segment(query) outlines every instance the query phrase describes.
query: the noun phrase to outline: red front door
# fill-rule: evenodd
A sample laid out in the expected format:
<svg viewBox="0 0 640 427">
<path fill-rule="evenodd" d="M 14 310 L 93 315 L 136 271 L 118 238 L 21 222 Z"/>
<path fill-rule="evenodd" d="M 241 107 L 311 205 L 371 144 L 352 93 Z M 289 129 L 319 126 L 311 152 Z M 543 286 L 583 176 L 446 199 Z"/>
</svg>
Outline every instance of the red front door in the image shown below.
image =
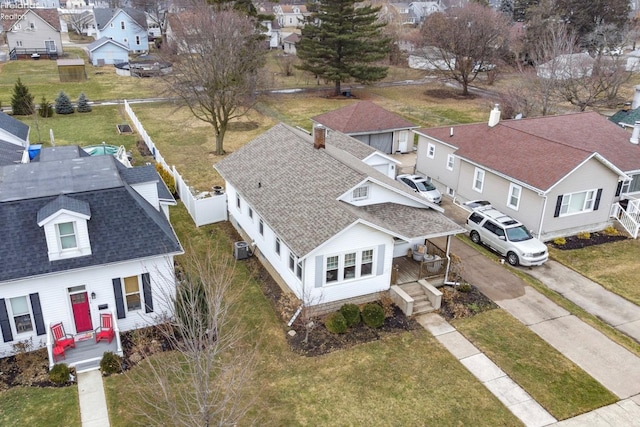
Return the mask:
<svg viewBox="0 0 640 427">
<path fill-rule="evenodd" d="M 87 294 L 87 292 L 70 295 L 75 324 L 77 333 L 92 330 L 92 324 L 91 320 L 89 303 Z"/>
</svg>

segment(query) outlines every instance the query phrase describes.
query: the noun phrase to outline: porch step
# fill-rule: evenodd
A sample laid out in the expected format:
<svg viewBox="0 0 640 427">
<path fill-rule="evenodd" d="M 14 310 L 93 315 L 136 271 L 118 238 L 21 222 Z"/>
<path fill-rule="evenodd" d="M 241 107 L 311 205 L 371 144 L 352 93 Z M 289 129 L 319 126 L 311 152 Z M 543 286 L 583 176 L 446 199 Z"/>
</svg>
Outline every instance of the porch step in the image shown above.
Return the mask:
<svg viewBox="0 0 640 427">
<path fill-rule="evenodd" d="M 92 360 L 81 362 L 78 363 L 74 365 L 76 370 L 76 373 L 89 372 L 87 371 L 99 370 L 100 368 L 100 362 L 101 358 L 96 360 Z"/>
<path fill-rule="evenodd" d="M 417 315 L 431 312 L 435 311 L 435 310 L 431 303 L 427 300 L 427 301 L 414 302 L 413 311 L 413 316 Z"/>
<path fill-rule="evenodd" d="M 413 283 L 412 283 L 401 285 L 401 289 L 408 294 L 413 297 L 416 295 L 423 294 L 423 288 L 419 283 L 415 282 Z"/>
</svg>

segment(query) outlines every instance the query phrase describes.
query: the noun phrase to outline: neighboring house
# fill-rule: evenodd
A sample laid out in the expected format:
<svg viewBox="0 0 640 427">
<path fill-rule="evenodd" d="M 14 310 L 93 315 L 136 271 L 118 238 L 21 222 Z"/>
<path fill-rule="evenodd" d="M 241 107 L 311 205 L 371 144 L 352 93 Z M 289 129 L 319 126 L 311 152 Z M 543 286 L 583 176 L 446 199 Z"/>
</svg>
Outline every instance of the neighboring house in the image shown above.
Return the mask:
<svg viewBox="0 0 640 427">
<path fill-rule="evenodd" d="M 128 46 L 106 37 L 104 37 L 87 45 L 85 49 L 87 50 L 89 59 L 94 66 L 101 66 L 109 64 L 111 65 L 128 62 L 128 56 L 129 50 Z"/>
<path fill-rule="evenodd" d="M 296 55 L 296 45 L 301 39 L 301 38 L 300 34 L 296 33 L 291 33 L 290 35 L 286 37 L 283 41 L 283 49 L 285 53 L 289 54 Z"/>
<path fill-rule="evenodd" d="M 419 23 L 419 18 L 409 3 L 390 3 L 392 10 L 390 14 L 392 20 L 402 25 L 415 25 Z"/>
<path fill-rule="evenodd" d="M 627 58 L 625 66 L 626 71 L 635 72 L 640 72 L 640 48 L 626 54 Z"/>
<path fill-rule="evenodd" d="M 0 111 L 0 140 L 8 142 L 19 146 L 26 149 L 29 145 L 29 136 L 30 130 L 29 126 L 24 123 L 5 113 Z"/>
<path fill-rule="evenodd" d="M 95 8 L 93 11 L 95 19 L 97 32 L 96 39 L 100 39 L 104 37 L 114 40 L 128 47 L 129 51 L 133 53 L 144 53 L 148 52 L 149 48 L 147 24 L 147 18 L 145 12 L 130 8 L 120 8 L 116 9 L 106 8 Z"/>
<path fill-rule="evenodd" d="M 416 17 L 417 17 L 418 23 L 424 22 L 425 18 L 430 15 L 434 13 L 440 12 L 444 12 L 444 8 L 439 1 L 429 1 L 425 2 L 412 2 L 408 5 Z"/>
<path fill-rule="evenodd" d="M 537 76 L 541 78 L 548 79 L 565 80 L 575 78 L 579 78 L 591 75 L 595 61 L 587 52 L 582 53 L 568 54 L 561 55 L 551 60 L 536 67 Z"/>
<path fill-rule="evenodd" d="M 640 121 L 640 85 L 636 85 L 633 99 L 631 103 L 626 103 L 623 109 L 617 112 L 610 117 L 609 118 L 610 121 L 624 128 L 634 128 L 636 122 Z"/>
<path fill-rule="evenodd" d="M 279 24 L 276 19 L 271 21 L 263 21 L 262 24 L 264 27 L 264 34 L 267 40 L 268 48 L 271 49 L 279 48 L 280 46 L 281 29 Z"/>
<path fill-rule="evenodd" d="M 615 125 L 596 112 L 590 112 L 514 120 L 500 121 L 500 112 L 497 106 L 491 111 L 489 123 L 470 124 L 417 130 L 419 136 L 416 171 L 430 177 L 441 192 L 461 203 L 477 199 L 488 200 L 498 209 L 524 223 L 542 241 L 579 232 L 601 230 L 612 223 L 611 213 L 619 213 L 618 202 L 624 199 L 632 199 L 640 195 L 640 149 L 638 145 L 639 127 L 635 136 Z"/>
<path fill-rule="evenodd" d="M 17 145 L 0 139 L 0 166 L 12 165 L 13 164 L 21 163 L 25 150 L 25 149 L 18 146 Z"/>
<path fill-rule="evenodd" d="M 57 9 L 17 9 L 0 7 L 1 24 L 6 37 L 11 59 L 17 59 L 22 56 L 40 55 L 55 59 L 63 54 L 60 20 Z"/>
<path fill-rule="evenodd" d="M 9 8 L 17 9 L 40 8 L 60 8 L 61 6 L 59 0 L 7 0 L 3 2 L 3 6 Z"/>
<path fill-rule="evenodd" d="M 90 156 L 77 146 L 62 146 L 42 149 L 32 162 L 0 167 L 0 229 L 4 237 L 0 252 L 3 266 L 0 272 L 0 355 L 12 354 L 14 344 L 31 340 L 34 350 L 46 345 L 53 365 L 50 325 L 61 322 L 68 334 L 86 337 L 99 325 L 100 314 L 112 313 L 118 329 L 124 331 L 155 324 L 167 313 L 169 300 L 175 293 L 173 257 L 184 252 L 168 220 L 168 205 L 176 203 L 152 165 L 127 169 L 112 156 Z"/>
<path fill-rule="evenodd" d="M 281 28 L 288 27 L 294 27 L 303 26 L 305 18 L 310 15 L 307 10 L 306 5 L 279 4 L 273 5 L 273 12 Z"/>
<path fill-rule="evenodd" d="M 418 128 L 415 124 L 369 101 L 359 101 L 345 107 L 310 118 L 314 124 L 320 124 L 330 129 L 338 131 L 353 137 L 366 144 L 386 154 L 399 152 L 404 153 L 413 151 L 413 140 L 410 130 Z"/>
<path fill-rule="evenodd" d="M 395 180 L 395 163 L 387 161 L 387 175 L 369 166 L 382 158 L 376 150 L 339 132 L 326 130 L 321 126 L 316 127 L 313 136 L 283 124 L 278 124 L 214 165 L 225 181 L 230 221 L 251 244 L 256 255 L 272 268 L 274 278 L 292 291 L 308 306 L 358 298 L 358 302 L 380 298 L 377 293 L 389 290 L 395 257 L 407 258 L 407 250 L 428 239 L 453 235 L 465 231 L 443 215 L 443 209 L 430 203 Z"/>
</svg>

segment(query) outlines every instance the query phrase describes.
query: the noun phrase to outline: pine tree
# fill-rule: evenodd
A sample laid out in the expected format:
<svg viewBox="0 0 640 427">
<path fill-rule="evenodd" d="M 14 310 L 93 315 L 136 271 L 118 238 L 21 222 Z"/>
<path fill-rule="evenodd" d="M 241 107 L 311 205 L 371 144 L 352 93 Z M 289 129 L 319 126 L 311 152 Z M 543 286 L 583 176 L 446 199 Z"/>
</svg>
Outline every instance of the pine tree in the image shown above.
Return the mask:
<svg viewBox="0 0 640 427">
<path fill-rule="evenodd" d="M 61 90 L 55 101 L 55 110 L 56 114 L 70 114 L 74 113 L 74 108 L 68 96 Z"/>
<path fill-rule="evenodd" d="M 38 110 L 39 116 L 45 118 L 52 117 L 54 112 L 51 103 L 47 100 L 45 96 L 43 96 L 41 100 L 40 105 Z"/>
<path fill-rule="evenodd" d="M 83 92 L 79 96 L 77 103 L 77 111 L 80 113 L 87 112 L 91 112 L 93 108 L 89 105 L 88 100 Z"/>
<path fill-rule="evenodd" d="M 302 30 L 301 39 L 295 48 L 302 63 L 298 68 L 310 72 L 323 79 L 334 82 L 336 96 L 341 94 L 341 83 L 353 79 L 361 83 L 369 83 L 383 79 L 387 74 L 387 67 L 371 64 L 384 58 L 389 52 L 390 40 L 383 35 L 381 31 L 385 24 L 377 22 L 377 14 L 380 8 L 371 6 L 355 7 L 356 0 L 320 0 L 315 5 L 318 9 L 312 13 Z"/>
<path fill-rule="evenodd" d="M 19 77 L 16 83 L 15 82 L 13 94 L 11 101 L 12 109 L 14 115 L 29 115 L 33 114 L 35 110 L 35 106 L 33 101 L 34 97 L 30 93 L 28 88 L 22 83 Z"/>
</svg>

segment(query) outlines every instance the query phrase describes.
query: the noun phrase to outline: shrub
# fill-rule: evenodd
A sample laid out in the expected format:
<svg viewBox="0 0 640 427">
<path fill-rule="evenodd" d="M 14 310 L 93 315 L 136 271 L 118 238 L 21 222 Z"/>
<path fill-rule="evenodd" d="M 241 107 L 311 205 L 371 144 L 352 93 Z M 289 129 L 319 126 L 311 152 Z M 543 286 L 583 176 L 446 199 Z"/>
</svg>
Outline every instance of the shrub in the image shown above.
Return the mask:
<svg viewBox="0 0 640 427">
<path fill-rule="evenodd" d="M 611 226 L 607 226 L 604 230 L 604 234 L 611 236 L 615 236 L 619 234 L 620 233 L 619 230 L 614 227 L 615 226 L 609 225 Z"/>
<path fill-rule="evenodd" d="M 74 113 L 74 108 L 68 96 L 61 90 L 55 100 L 55 113 L 63 115 L 66 114 L 70 114 Z"/>
<path fill-rule="evenodd" d="M 345 318 L 347 327 L 357 326 L 361 321 L 361 317 L 360 310 L 358 306 L 354 304 L 344 304 L 339 311 Z"/>
<path fill-rule="evenodd" d="M 553 243 L 557 246 L 564 246 L 566 243 L 566 239 L 563 237 L 559 237 L 555 239 L 554 238 Z"/>
<path fill-rule="evenodd" d="M 385 318 L 389 318 L 394 316 L 396 307 L 393 301 L 388 292 L 381 292 L 380 295 L 379 301 L 383 309 L 385 316 Z"/>
<path fill-rule="evenodd" d="M 49 373 L 49 378 L 51 382 L 61 385 L 66 383 L 69 379 L 69 374 L 70 372 L 68 366 L 65 364 L 61 363 L 59 364 L 55 364 L 51 369 Z"/>
<path fill-rule="evenodd" d="M 160 163 L 156 163 L 155 166 L 156 170 L 164 182 L 171 194 L 176 194 L 176 187 L 175 180 L 172 174 L 163 167 Z"/>
<path fill-rule="evenodd" d="M 591 238 L 591 234 L 588 232 L 581 232 L 576 234 L 577 238 L 580 239 L 587 240 Z"/>
<path fill-rule="evenodd" d="M 105 352 L 102 359 L 100 363 L 100 369 L 104 375 L 108 375 L 120 372 L 122 371 L 122 358 L 116 354 L 111 352 Z"/>
<path fill-rule="evenodd" d="M 43 96 L 41 100 L 40 105 L 38 111 L 39 116 L 45 118 L 52 117 L 54 112 L 51 103 L 47 100 L 45 96 Z"/>
<path fill-rule="evenodd" d="M 381 327 L 384 323 L 385 316 L 383 308 L 379 304 L 375 303 L 368 303 L 363 307 L 362 312 L 362 319 L 366 325 L 372 328 L 377 328 Z"/>
<path fill-rule="evenodd" d="M 82 92 L 79 96 L 77 103 L 77 111 L 80 113 L 87 112 L 91 112 L 92 108 L 89 104 L 85 94 L 83 93 Z"/>
<path fill-rule="evenodd" d="M 331 332 L 337 334 L 341 334 L 347 332 L 347 322 L 345 318 L 341 312 L 335 312 L 328 315 L 325 319 L 325 327 Z"/>
<path fill-rule="evenodd" d="M 458 289 L 460 292 L 467 293 L 471 292 L 472 288 L 472 287 L 469 283 L 463 282 L 465 283 L 461 283 L 458 287 Z"/>
</svg>

